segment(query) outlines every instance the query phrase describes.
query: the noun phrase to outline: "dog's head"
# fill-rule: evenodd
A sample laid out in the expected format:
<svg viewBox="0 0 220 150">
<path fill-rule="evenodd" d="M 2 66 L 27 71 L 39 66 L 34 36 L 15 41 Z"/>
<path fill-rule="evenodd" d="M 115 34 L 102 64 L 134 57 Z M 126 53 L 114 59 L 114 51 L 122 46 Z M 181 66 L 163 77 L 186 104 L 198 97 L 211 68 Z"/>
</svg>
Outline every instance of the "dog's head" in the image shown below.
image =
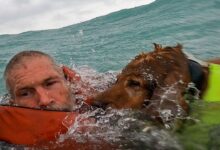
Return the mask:
<svg viewBox="0 0 220 150">
<path fill-rule="evenodd" d="M 182 51 L 182 46 L 179 44 L 173 47 L 163 47 L 158 44 L 154 44 L 155 48 L 154 51 L 147 53 L 143 53 L 135 57 L 122 71 L 118 76 L 115 84 L 111 87 L 105 91 L 101 93 L 95 97 L 94 105 L 97 105 L 103 107 L 109 106 L 115 108 L 131 108 L 140 109 L 144 108 L 147 113 L 154 115 L 158 115 L 159 110 L 166 110 L 170 109 L 174 113 L 178 113 L 179 109 L 187 111 L 188 107 L 183 97 L 183 94 L 187 85 L 190 81 L 190 76 L 188 68 L 187 59 Z"/>
</svg>

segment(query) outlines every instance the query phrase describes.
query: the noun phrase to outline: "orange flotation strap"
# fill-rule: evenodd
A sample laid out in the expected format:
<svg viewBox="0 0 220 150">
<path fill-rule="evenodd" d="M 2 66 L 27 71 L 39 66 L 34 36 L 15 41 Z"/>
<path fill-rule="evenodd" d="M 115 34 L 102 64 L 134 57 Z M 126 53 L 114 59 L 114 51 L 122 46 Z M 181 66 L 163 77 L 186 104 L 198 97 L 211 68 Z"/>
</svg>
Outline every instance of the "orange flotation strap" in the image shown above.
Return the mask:
<svg viewBox="0 0 220 150">
<path fill-rule="evenodd" d="M 1 106 L 0 104 L 0 141 L 4 141 L 9 143 L 27 145 L 32 145 L 55 140 L 59 135 L 60 134 L 67 132 L 67 124 L 64 125 L 63 120 L 64 122 L 65 117 L 69 116 L 68 117 L 69 126 L 73 123 L 78 113 L 74 112 L 69 112 L 49 111 L 32 109 L 26 108 L 6 106 Z"/>
<path fill-rule="evenodd" d="M 87 84 L 83 82 L 80 75 L 75 71 L 66 66 L 62 66 L 62 68 L 65 78 L 69 81 L 74 84 L 77 84 L 78 89 L 75 91 L 74 92 L 75 95 L 81 95 L 79 96 L 84 97 L 84 102 L 89 105 L 91 104 L 93 100 L 93 95 L 98 92 L 96 91 Z"/>
<path fill-rule="evenodd" d="M 72 81 L 80 81 L 81 79 L 80 75 L 78 74 L 74 71 L 66 66 L 62 66 L 62 68 L 64 75 L 67 80 L 71 82 Z"/>
</svg>

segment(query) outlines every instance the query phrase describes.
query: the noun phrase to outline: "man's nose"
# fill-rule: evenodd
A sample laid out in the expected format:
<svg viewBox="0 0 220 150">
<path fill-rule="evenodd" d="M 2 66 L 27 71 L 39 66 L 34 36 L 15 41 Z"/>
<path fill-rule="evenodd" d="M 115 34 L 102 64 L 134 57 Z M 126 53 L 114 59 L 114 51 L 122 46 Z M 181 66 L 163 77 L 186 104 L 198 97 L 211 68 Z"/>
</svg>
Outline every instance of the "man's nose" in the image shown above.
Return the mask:
<svg viewBox="0 0 220 150">
<path fill-rule="evenodd" d="M 40 86 L 37 90 L 38 98 L 39 102 L 39 106 L 42 107 L 46 107 L 52 104 L 53 102 L 53 98 L 50 97 L 49 92 L 45 89 L 41 87 Z"/>
</svg>

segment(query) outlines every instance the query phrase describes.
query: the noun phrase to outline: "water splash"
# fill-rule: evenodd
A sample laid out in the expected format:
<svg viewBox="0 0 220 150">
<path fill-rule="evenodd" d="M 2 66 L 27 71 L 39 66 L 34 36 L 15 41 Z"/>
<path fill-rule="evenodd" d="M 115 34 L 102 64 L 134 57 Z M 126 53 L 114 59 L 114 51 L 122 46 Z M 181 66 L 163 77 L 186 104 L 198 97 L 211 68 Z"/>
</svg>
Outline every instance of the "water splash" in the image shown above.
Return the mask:
<svg viewBox="0 0 220 150">
<path fill-rule="evenodd" d="M 10 103 L 10 95 L 9 94 L 5 94 L 2 96 L 0 96 L 0 104 L 3 105 L 9 105 Z"/>
<path fill-rule="evenodd" d="M 68 132 L 64 135 L 60 136 L 59 141 L 61 142 L 67 139 L 72 139 L 80 143 L 86 142 L 88 140 L 94 142 L 98 142 L 102 141 L 107 142 L 113 145 L 117 145 L 120 149 L 135 148 L 148 149 L 146 148 L 155 149 L 181 149 L 181 148 L 176 139 L 168 132 L 164 129 L 153 126 L 152 123 L 145 119 L 144 120 L 145 116 L 141 112 L 128 109 L 116 110 L 110 108 L 106 110 L 98 109 L 82 114 L 78 117 L 77 117 L 75 122 L 68 128 Z M 67 118 L 63 121 L 64 125 L 69 122 L 64 122 L 69 119 Z"/>
<path fill-rule="evenodd" d="M 196 85 L 192 82 L 190 82 L 187 87 L 186 90 L 186 95 L 185 96 L 187 100 L 192 101 L 200 99 L 199 98 L 200 91 L 196 88 Z"/>
<path fill-rule="evenodd" d="M 95 89 L 99 92 L 101 92 L 108 88 L 109 87 L 116 81 L 116 77 L 118 73 L 117 71 L 110 71 L 103 73 L 99 73 L 95 70 L 89 67 L 90 66 L 83 65 L 85 66 L 80 66 L 72 65 L 72 69 L 79 73 L 81 77 L 83 82 L 87 83 L 87 84 Z"/>
<path fill-rule="evenodd" d="M 178 143 L 176 138 L 172 135 L 166 129 L 154 126 L 153 123 L 148 120 L 143 112 L 139 111 L 135 111 L 130 109 L 124 109 L 118 110 L 110 108 L 106 110 L 100 109 L 96 109 L 86 106 L 91 108 L 79 115 L 71 126 L 69 126 L 71 117 L 67 116 L 63 121 L 63 125 L 67 127 L 69 131 L 65 134 L 59 136 L 58 142 L 62 142 L 68 139 L 72 139 L 78 143 L 85 143 L 88 141 L 99 143 L 104 141 L 113 145 L 117 145 L 121 149 L 129 149 L 133 148 L 138 149 L 142 148 L 149 149 L 181 149 L 181 147 Z M 101 92 L 111 86 L 115 82 L 116 78 L 117 72 L 98 73 L 92 69 L 87 66 L 73 66 L 73 69 L 78 72 L 81 77 L 83 82 L 85 82 L 95 90 Z M 83 99 L 77 105 L 74 109 L 79 109 L 86 105 L 83 101 L 84 97 L 77 96 L 75 97 Z"/>
</svg>

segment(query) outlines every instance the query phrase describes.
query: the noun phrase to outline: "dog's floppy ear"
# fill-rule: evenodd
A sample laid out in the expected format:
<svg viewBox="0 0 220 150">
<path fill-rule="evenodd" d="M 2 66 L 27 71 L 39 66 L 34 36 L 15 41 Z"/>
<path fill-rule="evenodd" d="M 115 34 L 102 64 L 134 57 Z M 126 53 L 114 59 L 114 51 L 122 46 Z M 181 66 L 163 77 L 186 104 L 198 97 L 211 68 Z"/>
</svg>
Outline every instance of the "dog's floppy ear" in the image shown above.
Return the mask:
<svg viewBox="0 0 220 150">
<path fill-rule="evenodd" d="M 154 90 L 151 98 L 150 99 L 150 104 L 146 111 L 154 115 L 155 114 L 159 115 L 154 117 L 164 117 L 160 115 L 163 115 L 163 111 L 165 112 L 168 110 L 174 118 L 177 116 L 185 116 L 188 112 L 188 104 L 185 102 L 183 94 L 185 88 L 183 87 L 185 86 L 178 82 L 178 76 L 175 75 L 175 73 L 168 75 L 162 84 L 158 85 Z M 162 120 L 164 119 L 162 118 L 161 118 Z"/>
<path fill-rule="evenodd" d="M 157 51 L 161 51 L 162 49 L 162 45 L 156 43 L 152 43 L 154 44 L 154 50 Z"/>
</svg>

